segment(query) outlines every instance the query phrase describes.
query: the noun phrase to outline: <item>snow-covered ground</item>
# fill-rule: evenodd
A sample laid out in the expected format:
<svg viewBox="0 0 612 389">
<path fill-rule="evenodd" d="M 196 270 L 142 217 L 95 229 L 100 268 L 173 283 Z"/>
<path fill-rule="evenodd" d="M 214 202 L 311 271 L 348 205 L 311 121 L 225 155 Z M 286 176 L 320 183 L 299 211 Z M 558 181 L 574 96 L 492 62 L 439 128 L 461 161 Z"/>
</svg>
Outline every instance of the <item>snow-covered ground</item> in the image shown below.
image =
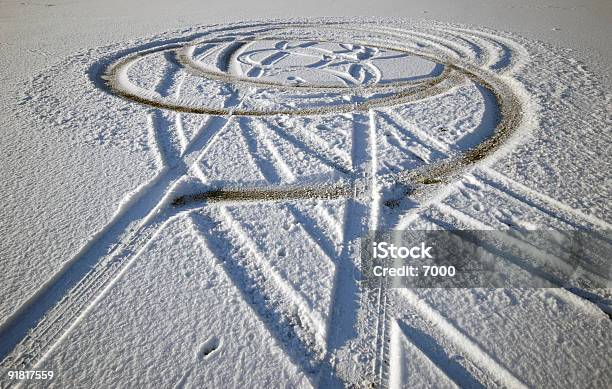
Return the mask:
<svg viewBox="0 0 612 389">
<path fill-rule="evenodd" d="M 0 356 L 4 370 L 53 370 L 53 381 L 28 381 L 25 386 L 166 387 L 456 387 L 606 387 L 612 378 L 612 297 L 608 256 L 605 274 L 579 276 L 572 287 L 507 289 L 367 289 L 360 284 L 360 238 L 373 229 L 438 229 L 513 230 L 531 253 L 550 249 L 524 240 L 529 230 L 593 230 L 605 256 L 611 252 L 609 59 L 610 7 L 604 4 L 529 6 L 516 1 L 497 6 L 495 15 L 483 4 L 414 4 L 388 18 L 364 17 L 314 18 L 316 4 L 248 13 L 250 4 L 220 17 L 220 9 L 181 4 L 166 12 L 161 5 L 57 4 L 3 2 L 2 79 L 7 86 L 2 98 L 3 195 L 0 255 Z M 370 14 L 358 4 L 341 9 L 330 3 L 330 15 Z M 513 266 L 530 270 L 532 263 L 508 257 Z M 592 17 L 588 30 L 575 19 Z M 555 276 L 539 271 L 537 275 L 555 283 Z M 13 384 L 3 369 L 2 385 Z M 472 7 L 479 18 L 464 13 Z"/>
</svg>

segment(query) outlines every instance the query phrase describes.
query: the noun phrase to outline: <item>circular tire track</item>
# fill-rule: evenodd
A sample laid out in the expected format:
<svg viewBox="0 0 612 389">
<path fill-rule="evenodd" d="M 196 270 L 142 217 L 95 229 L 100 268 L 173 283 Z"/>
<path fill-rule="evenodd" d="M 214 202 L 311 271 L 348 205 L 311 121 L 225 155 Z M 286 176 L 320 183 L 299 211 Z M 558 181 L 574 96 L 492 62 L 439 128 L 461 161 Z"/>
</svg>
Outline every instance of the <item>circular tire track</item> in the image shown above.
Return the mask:
<svg viewBox="0 0 612 389">
<path fill-rule="evenodd" d="M 126 99 L 151 107 L 183 113 L 228 116 L 253 116 L 262 117 L 282 115 L 297 116 L 316 116 L 358 112 L 404 104 L 443 94 L 469 80 L 482 87 L 494 96 L 498 112 L 497 122 L 491 136 L 477 146 L 449 159 L 430 164 L 418 170 L 400 172 L 392 179 L 410 187 L 411 192 L 425 185 L 443 182 L 466 167 L 487 157 L 501 147 L 521 122 L 523 109 L 519 100 L 512 91 L 495 73 L 465 61 L 461 61 L 446 54 L 434 54 L 396 45 L 385 45 L 358 40 L 350 43 L 412 55 L 443 65 L 444 69 L 441 74 L 423 81 L 341 87 L 326 85 L 295 85 L 232 75 L 226 72 L 209 70 L 197 65 L 191 55 L 196 45 L 226 44 L 231 47 L 226 59 L 235 59 L 235 53 L 246 43 L 267 40 L 289 40 L 292 36 L 271 37 L 268 29 L 263 36 L 231 39 L 200 39 L 152 48 L 126 56 L 109 65 L 100 76 L 106 84 L 110 92 Z M 238 107 L 199 106 L 161 97 L 131 84 L 127 75 L 130 67 L 139 61 L 146 61 L 149 56 L 162 53 L 171 53 L 165 58 L 174 58 L 173 64 L 180 67 L 188 74 L 224 83 L 235 89 L 258 88 L 280 92 L 291 90 L 307 93 L 312 92 L 348 93 L 359 96 L 377 91 L 388 92 L 384 97 L 373 96 L 357 102 L 319 107 L 294 109 L 245 109 Z M 295 198 L 286 195 L 289 191 L 310 193 L 312 198 L 321 198 L 326 196 L 316 193 L 330 190 L 298 187 L 279 190 L 273 188 L 267 196 L 264 188 L 251 189 L 253 200 L 265 198 L 269 200 Z M 224 187 L 210 192 L 176 199 L 175 204 L 180 205 L 192 200 L 222 200 Z M 285 24 L 271 29 L 291 33 L 296 29 L 319 26 L 310 24 L 296 24 L 289 29 Z M 333 28 L 353 32 L 365 30 L 340 24 L 335 26 L 326 25 L 325 29 Z M 228 199 L 233 198 L 239 189 L 228 187 Z M 340 43 L 331 39 L 319 38 L 316 42 Z M 227 70 L 230 64 L 224 63 L 220 68 Z M 249 193 L 244 193 L 244 200 L 249 199 Z M 383 34 L 393 37 L 388 31 Z M 499 67 L 496 62 L 492 68 Z"/>
</svg>

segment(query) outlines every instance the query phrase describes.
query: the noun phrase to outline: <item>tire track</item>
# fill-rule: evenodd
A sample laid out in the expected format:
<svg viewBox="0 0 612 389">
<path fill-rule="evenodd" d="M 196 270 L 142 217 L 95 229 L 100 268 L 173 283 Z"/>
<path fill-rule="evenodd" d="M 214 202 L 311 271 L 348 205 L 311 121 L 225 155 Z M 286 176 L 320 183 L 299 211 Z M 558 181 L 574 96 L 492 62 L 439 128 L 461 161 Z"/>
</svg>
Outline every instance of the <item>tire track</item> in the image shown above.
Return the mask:
<svg viewBox="0 0 612 389">
<path fill-rule="evenodd" d="M 480 169 L 498 183 L 498 185 L 490 185 L 496 189 L 506 191 L 507 194 L 522 202 L 529 202 L 532 206 L 553 217 L 558 218 L 575 227 L 579 227 L 581 225 L 562 217 L 559 213 L 563 213 L 572 215 L 587 222 L 592 225 L 605 230 L 612 230 L 612 225 L 597 217 L 583 212 L 579 210 L 536 190 L 530 188 L 525 185 L 502 174 L 488 167 L 481 167 Z M 536 199 L 549 206 L 556 209 L 558 212 L 547 210 L 532 202 L 526 199 L 529 197 Z M 488 183 L 493 184 L 493 181 L 483 176 L 479 176 Z"/>
<path fill-rule="evenodd" d="M 456 347 L 464 352 L 471 360 L 475 362 L 503 386 L 509 388 L 527 388 L 527 386 L 496 360 L 494 356 L 490 355 L 480 347 L 480 345 L 473 340 L 461 330 L 456 327 L 441 314 L 423 300 L 414 291 L 404 288 L 399 290 L 404 300 L 410 304 L 419 314 L 422 317 L 430 323 L 446 336 Z"/>
<path fill-rule="evenodd" d="M 609 306 L 599 303 L 596 295 L 577 287 L 568 287 L 566 282 L 558 276 L 547 271 L 533 266 L 521 258 L 516 257 L 508 252 L 507 255 L 503 255 L 504 259 L 516 266 L 520 267 L 532 275 L 553 285 L 567 292 L 564 299 L 590 314 L 598 313 L 591 308 L 596 307 L 606 313 L 609 311 Z M 519 248 L 524 252 L 536 258 L 543 259 L 545 264 L 550 264 L 557 269 L 562 269 L 567 274 L 575 273 L 576 269 L 562 259 L 550 253 L 544 251 L 530 243 L 506 234 L 502 236 L 505 243 Z M 493 231 L 493 227 L 461 211 L 442 203 L 433 205 L 439 209 L 446 215 L 450 215 L 460 222 L 465 224 L 470 228 L 483 231 Z M 606 285 L 610 282 L 598 275 L 592 273 L 585 269 L 582 269 L 582 275 L 595 282 L 600 285 Z M 432 221 L 444 227 L 445 223 L 432 219 Z M 578 296 L 580 300 L 573 297 L 566 298 L 571 294 Z"/>
<path fill-rule="evenodd" d="M 120 208 L 113 220 L 105 227 L 43 287 L 31 301 L 5 322 L 0 332 L 0 356 L 3 366 L 9 368 L 21 368 L 33 366 L 42 356 L 61 336 L 63 330 L 69 327 L 89 304 L 121 270 L 135 253 L 148 242 L 165 219 L 172 216 L 176 211 L 165 207 L 165 203 L 175 187 L 190 170 L 190 164 L 183 162 L 172 168 L 164 165 L 155 178 L 132 194 Z M 205 134 L 193 141 L 192 145 L 204 146 L 223 130 L 228 121 L 223 118 L 213 117 Z M 192 160 L 197 152 L 190 149 L 184 160 Z"/>
</svg>

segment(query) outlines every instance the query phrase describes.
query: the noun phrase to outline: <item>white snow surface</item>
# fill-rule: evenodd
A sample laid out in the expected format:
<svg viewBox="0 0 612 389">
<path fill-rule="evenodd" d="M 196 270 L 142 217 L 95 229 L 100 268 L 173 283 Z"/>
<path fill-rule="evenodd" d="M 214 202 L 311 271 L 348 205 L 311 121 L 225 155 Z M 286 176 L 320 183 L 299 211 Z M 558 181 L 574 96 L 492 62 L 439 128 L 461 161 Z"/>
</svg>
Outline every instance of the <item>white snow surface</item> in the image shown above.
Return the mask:
<svg viewBox="0 0 612 389">
<path fill-rule="evenodd" d="M 4 367 L 55 371 L 52 382 L 27 382 L 26 386 L 157 387 L 607 387 L 612 379 L 611 285 L 581 294 L 569 289 L 424 289 L 378 292 L 359 288 L 358 238 L 372 228 L 561 230 L 611 229 L 609 47 L 599 42 L 609 34 L 609 4 L 566 5 L 560 2 L 539 7 L 516 1 L 497 6 L 508 15 L 501 17 L 479 4 L 477 20 L 450 4 L 416 2 L 388 18 L 369 17 L 365 8 L 328 4 L 330 13 L 351 11 L 365 16 L 316 18 L 313 9 L 296 14 L 278 8 L 260 15 L 245 8 L 231 10 L 232 22 L 220 16 L 223 4 L 209 11 L 181 3 L 167 14 L 161 6 L 130 3 L 122 13 L 113 4 L 3 3 L 2 80 L 7 85 L 1 101 L 3 202 L 0 229 L 0 349 Z M 422 189 L 414 198 L 397 200 L 392 177 L 462 155 L 492 135 L 501 106 L 482 81 L 520 106 L 522 117 L 496 152 Z M 220 202 L 195 201 L 176 207 L 173 200 L 213 189 L 324 188 L 347 184 L 352 192 L 335 198 L 226 199 Z M 98 77 L 109 65 L 138 52 L 139 56 L 115 74 Z M 392 100 L 401 92 L 430 81 L 433 92 Z M 588 39 L 580 22 L 559 23 L 596 14 Z M 446 77 L 450 62 L 478 75 Z M 43 36 L 52 19 L 67 21 Z M 547 15 L 537 22 L 522 18 L 527 14 Z M 93 21 L 78 18 L 87 12 L 99 15 Z M 248 42 L 227 57 L 236 41 Z M 164 51 L 164 45 L 177 45 L 181 51 Z"/>
</svg>

